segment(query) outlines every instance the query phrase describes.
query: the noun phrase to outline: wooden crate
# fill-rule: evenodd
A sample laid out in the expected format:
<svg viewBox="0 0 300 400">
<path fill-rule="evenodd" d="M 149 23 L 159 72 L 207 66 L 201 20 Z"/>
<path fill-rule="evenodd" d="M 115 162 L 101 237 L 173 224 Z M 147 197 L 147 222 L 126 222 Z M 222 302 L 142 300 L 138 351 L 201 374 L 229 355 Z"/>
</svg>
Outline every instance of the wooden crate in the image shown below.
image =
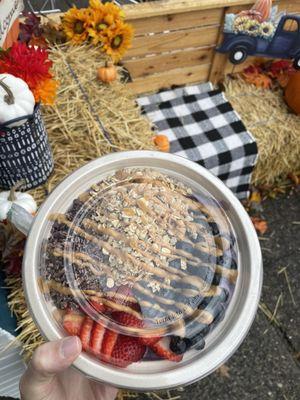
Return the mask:
<svg viewBox="0 0 300 400">
<path fill-rule="evenodd" d="M 215 46 L 221 42 L 225 15 L 229 13 L 234 13 L 251 8 L 256 0 L 163 0 L 159 1 L 124 6 L 127 21 L 135 27 L 135 36 L 132 47 L 126 55 L 123 61 L 124 66 L 128 69 L 134 81 L 129 84 L 132 90 L 137 94 L 154 91 L 164 87 L 210 80 L 215 83 L 221 79 L 225 74 L 238 71 L 245 67 L 245 64 L 235 67 L 228 61 L 227 55 L 215 53 Z M 290 13 L 300 13 L 300 0 L 280 0 L 273 1 L 274 5 L 278 5 L 280 10 L 286 10 Z"/>
</svg>

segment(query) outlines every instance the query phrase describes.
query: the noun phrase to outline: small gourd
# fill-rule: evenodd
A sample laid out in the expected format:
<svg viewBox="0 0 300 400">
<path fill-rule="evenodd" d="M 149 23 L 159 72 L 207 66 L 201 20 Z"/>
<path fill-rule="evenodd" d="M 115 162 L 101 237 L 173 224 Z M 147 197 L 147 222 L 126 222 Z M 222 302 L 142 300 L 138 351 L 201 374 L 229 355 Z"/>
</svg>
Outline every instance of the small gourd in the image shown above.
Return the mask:
<svg viewBox="0 0 300 400">
<path fill-rule="evenodd" d="M 30 89 L 25 81 L 10 74 L 0 74 L 0 125 L 4 125 L 8 127 L 19 126 L 23 124 L 27 120 L 28 116 L 32 115 L 34 110 L 35 102 L 34 96 Z M 19 121 L 10 123 L 8 122 L 21 118 Z"/>
<path fill-rule="evenodd" d="M 21 207 L 25 209 L 28 213 L 33 214 L 37 211 L 37 205 L 33 197 L 29 193 L 16 192 L 16 190 L 23 182 L 21 181 L 14 185 L 10 191 L 5 191 L 0 193 L 0 221 L 4 221 L 7 219 L 7 215 L 13 204 L 16 204 Z"/>
<path fill-rule="evenodd" d="M 111 63 L 106 62 L 104 67 L 99 67 L 97 75 L 98 75 L 98 79 L 102 81 L 104 83 L 110 83 L 116 80 L 117 78 L 117 71 L 115 66 Z"/>
<path fill-rule="evenodd" d="M 157 148 L 161 151 L 165 152 L 169 152 L 170 148 L 170 145 L 168 137 L 164 135 L 156 135 L 155 137 L 154 135 L 153 141 Z"/>
<path fill-rule="evenodd" d="M 261 22 L 266 21 L 270 18 L 272 7 L 272 0 L 257 0 L 253 7 L 252 8 L 253 11 L 260 13 L 261 17 Z"/>
<path fill-rule="evenodd" d="M 285 98 L 286 102 L 291 109 L 297 114 L 300 115 L 300 95 L 299 97 L 300 89 L 300 72 L 296 72 L 295 74 L 291 76 L 285 90 Z"/>
</svg>

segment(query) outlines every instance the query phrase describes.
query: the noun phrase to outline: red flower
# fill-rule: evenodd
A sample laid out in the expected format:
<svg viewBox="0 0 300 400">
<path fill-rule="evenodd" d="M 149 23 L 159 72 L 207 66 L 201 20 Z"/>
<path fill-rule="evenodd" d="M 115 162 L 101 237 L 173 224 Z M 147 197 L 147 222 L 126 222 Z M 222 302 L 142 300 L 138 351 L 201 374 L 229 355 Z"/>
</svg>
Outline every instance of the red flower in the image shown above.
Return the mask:
<svg viewBox="0 0 300 400">
<path fill-rule="evenodd" d="M 9 73 L 24 80 L 29 86 L 32 91 L 42 80 L 51 79 L 52 75 L 49 71 L 52 66 L 52 63 L 49 59 L 47 50 L 38 48 L 30 47 L 23 43 L 18 42 L 13 44 L 12 48 L 6 52 L 0 53 L 0 73 Z"/>
</svg>

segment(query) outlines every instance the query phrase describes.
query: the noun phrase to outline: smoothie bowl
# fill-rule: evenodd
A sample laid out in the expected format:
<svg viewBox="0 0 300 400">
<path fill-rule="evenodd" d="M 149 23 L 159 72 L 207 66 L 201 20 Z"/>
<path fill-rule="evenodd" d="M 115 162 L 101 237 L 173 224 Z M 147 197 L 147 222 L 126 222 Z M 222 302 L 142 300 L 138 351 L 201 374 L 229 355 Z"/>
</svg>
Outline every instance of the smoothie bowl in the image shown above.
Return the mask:
<svg viewBox="0 0 300 400">
<path fill-rule="evenodd" d="M 238 200 L 220 181 L 199 165 L 177 156 L 149 151 L 139 151 L 112 154 L 93 161 L 67 177 L 48 197 L 31 223 L 24 256 L 23 273 L 24 287 L 29 309 L 43 336 L 50 341 L 69 335 L 80 336 L 84 351 L 74 363 L 74 367 L 89 377 L 118 387 L 146 391 L 173 387 L 190 383 L 209 374 L 234 353 L 248 332 L 256 312 L 262 284 L 262 265 L 259 243 L 251 221 Z"/>
</svg>

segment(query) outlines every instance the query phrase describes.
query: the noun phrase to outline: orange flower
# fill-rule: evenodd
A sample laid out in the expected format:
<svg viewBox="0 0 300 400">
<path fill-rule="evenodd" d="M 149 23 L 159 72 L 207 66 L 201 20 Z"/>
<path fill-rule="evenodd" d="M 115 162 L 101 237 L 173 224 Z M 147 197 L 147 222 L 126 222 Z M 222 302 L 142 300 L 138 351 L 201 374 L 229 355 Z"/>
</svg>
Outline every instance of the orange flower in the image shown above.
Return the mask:
<svg viewBox="0 0 300 400">
<path fill-rule="evenodd" d="M 52 79 L 48 79 L 38 83 L 36 87 L 34 88 L 33 92 L 35 99 L 36 102 L 40 102 L 44 105 L 53 105 L 55 100 L 56 96 L 57 89 L 59 85 L 58 82 Z"/>
</svg>

